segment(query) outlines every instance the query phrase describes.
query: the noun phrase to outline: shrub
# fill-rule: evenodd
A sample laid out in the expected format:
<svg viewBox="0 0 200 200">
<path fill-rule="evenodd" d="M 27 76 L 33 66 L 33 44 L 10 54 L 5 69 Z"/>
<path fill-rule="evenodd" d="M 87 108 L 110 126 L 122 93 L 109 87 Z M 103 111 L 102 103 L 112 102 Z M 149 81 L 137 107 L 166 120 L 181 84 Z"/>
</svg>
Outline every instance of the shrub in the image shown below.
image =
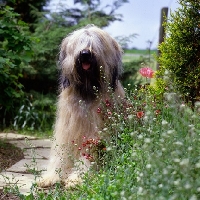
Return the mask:
<svg viewBox="0 0 200 200">
<path fill-rule="evenodd" d="M 27 36 L 27 25 L 23 21 L 19 20 L 19 15 L 13 11 L 10 7 L 4 7 L 0 12 L 0 24 L 1 28 L 0 33 L 0 53 L 1 51 L 0 58 L 0 89 L 1 93 L 0 98 L 0 118 L 1 124 L 5 125 L 6 121 L 9 125 L 11 119 L 15 112 L 15 107 L 18 106 L 23 97 L 23 87 L 18 78 L 22 76 L 21 72 L 23 64 L 28 62 L 30 58 L 31 54 L 31 41 L 29 36 Z"/>
<path fill-rule="evenodd" d="M 13 128 L 16 130 L 22 130 L 35 131 L 33 132 L 40 131 L 45 131 L 52 130 L 52 127 L 55 119 L 56 107 L 56 99 L 55 95 L 51 94 L 44 95 L 36 92 L 35 91 L 31 91 L 31 92 L 25 94 L 26 98 L 24 98 L 20 105 L 21 105 L 14 118 Z"/>
<path fill-rule="evenodd" d="M 171 14 L 171 17 L 165 25 L 166 31 L 167 36 L 165 40 L 160 46 L 161 55 L 159 59 L 160 64 L 162 72 L 168 71 L 170 76 L 174 83 L 177 90 L 186 97 L 188 101 L 192 101 L 193 105 L 195 101 L 200 100 L 200 37 L 200 7 L 199 0 L 178 0 L 181 6 L 178 10 Z"/>
</svg>

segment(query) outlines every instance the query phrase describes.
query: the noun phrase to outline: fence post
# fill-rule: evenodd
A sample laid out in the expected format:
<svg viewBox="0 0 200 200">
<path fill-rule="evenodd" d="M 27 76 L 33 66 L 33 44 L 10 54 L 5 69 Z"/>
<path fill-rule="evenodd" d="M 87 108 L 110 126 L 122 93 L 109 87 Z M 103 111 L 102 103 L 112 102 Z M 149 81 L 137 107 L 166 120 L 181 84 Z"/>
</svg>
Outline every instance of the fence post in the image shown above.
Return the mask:
<svg viewBox="0 0 200 200">
<path fill-rule="evenodd" d="M 166 35 L 165 30 L 163 24 L 167 19 L 168 13 L 168 7 L 163 7 L 161 10 L 160 26 L 159 33 L 159 46 L 164 40 Z M 160 50 L 158 50 L 157 54 L 159 57 L 161 53 Z M 157 70 L 159 70 L 159 63 L 157 63 Z"/>
</svg>

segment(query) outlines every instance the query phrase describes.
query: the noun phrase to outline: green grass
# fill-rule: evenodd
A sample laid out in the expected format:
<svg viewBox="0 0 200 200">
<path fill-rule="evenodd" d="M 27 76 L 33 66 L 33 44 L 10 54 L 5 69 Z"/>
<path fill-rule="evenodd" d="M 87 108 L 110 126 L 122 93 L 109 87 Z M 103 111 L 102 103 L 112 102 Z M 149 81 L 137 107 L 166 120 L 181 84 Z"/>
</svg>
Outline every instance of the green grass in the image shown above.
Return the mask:
<svg viewBox="0 0 200 200">
<path fill-rule="evenodd" d="M 125 50 L 124 53 L 138 54 L 143 55 L 148 55 L 149 54 L 149 50 L 147 49 L 132 49 L 130 50 Z M 151 54 L 156 54 L 157 52 L 158 51 L 154 49 L 152 50 L 151 48 L 150 53 Z"/>
<path fill-rule="evenodd" d="M 88 200 L 109 200 L 128 199 L 132 200 L 139 199 L 144 200 L 149 199 L 155 200 L 159 199 L 163 200 L 174 199 L 180 200 L 191 199 L 191 200 L 200 199 L 200 183 L 199 179 L 200 173 L 200 136 L 200 122 L 199 113 L 190 109 L 178 96 L 171 93 L 165 93 L 164 98 L 157 89 L 151 86 L 144 88 L 127 91 L 127 99 L 132 104 L 127 104 L 126 107 L 114 107 L 112 111 L 113 115 L 109 119 L 105 126 L 106 127 L 101 134 L 105 133 L 110 135 L 111 140 L 104 141 L 107 150 L 103 158 L 103 163 L 99 171 L 93 171 L 89 174 L 86 174 L 83 185 L 79 186 L 74 190 L 66 190 L 59 184 L 55 185 L 55 189 L 44 192 L 37 190 L 37 187 L 33 187 L 32 193 L 28 196 L 23 196 L 18 192 L 17 194 L 23 199 L 52 199 L 75 200 L 79 199 Z M 198 103 L 194 109 L 199 109 Z M 114 114 L 117 109 L 119 114 Z M 103 112 L 108 112 L 106 108 Z"/>
<path fill-rule="evenodd" d="M 72 190 L 66 190 L 60 183 L 56 184 L 54 188 L 46 191 L 40 191 L 34 184 L 30 191 L 31 195 L 25 196 L 20 193 L 17 187 L 12 187 L 8 188 L 8 192 L 12 192 L 24 200 L 49 200 L 53 199 L 70 200 L 116 200 L 120 199 L 135 200 L 166 200 L 170 199 L 177 200 L 195 200 L 200 199 L 200 143 L 200 104 L 197 103 L 193 110 L 184 101 L 180 96 L 173 91 L 166 90 L 163 80 L 157 78 L 157 84 L 150 85 L 145 85 L 145 79 L 143 76 L 145 86 L 137 87 L 131 87 L 126 89 L 127 98 L 127 104 L 120 106 L 113 105 L 112 107 L 103 109 L 105 115 L 111 109 L 112 114 L 104 124 L 105 127 L 99 135 L 109 135 L 111 139 L 102 141 L 106 148 L 106 152 L 102 153 L 100 170 L 96 171 L 93 169 L 85 176 L 83 184 Z M 155 60 L 147 64 L 155 70 Z M 144 51 L 139 52 L 144 55 Z M 136 60 L 135 63 L 141 63 Z"/>
</svg>

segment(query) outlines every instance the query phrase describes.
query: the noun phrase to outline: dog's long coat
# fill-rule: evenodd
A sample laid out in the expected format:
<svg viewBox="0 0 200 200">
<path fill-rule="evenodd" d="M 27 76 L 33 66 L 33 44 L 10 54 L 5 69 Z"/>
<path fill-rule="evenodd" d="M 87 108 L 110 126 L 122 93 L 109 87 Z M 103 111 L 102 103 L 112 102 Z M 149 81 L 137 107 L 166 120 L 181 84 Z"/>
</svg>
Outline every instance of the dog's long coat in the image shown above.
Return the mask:
<svg viewBox="0 0 200 200">
<path fill-rule="evenodd" d="M 58 181 L 63 181 L 67 187 L 81 182 L 81 175 L 89 169 L 90 165 L 90 160 L 82 156 L 83 153 L 81 149 L 83 141 L 83 137 L 95 139 L 99 138 L 98 131 L 105 125 L 101 115 L 98 114 L 97 110 L 101 103 L 109 99 L 111 101 L 116 101 L 124 97 L 124 91 L 118 79 L 121 75 L 122 71 L 122 50 L 116 41 L 104 31 L 93 25 L 89 25 L 68 35 L 62 42 L 60 52 L 59 62 L 61 74 L 60 77 L 60 93 L 57 106 L 57 116 L 56 120 L 52 147 L 51 150 L 50 159 L 47 171 L 38 183 L 39 186 L 44 187 L 49 186 Z"/>
</svg>

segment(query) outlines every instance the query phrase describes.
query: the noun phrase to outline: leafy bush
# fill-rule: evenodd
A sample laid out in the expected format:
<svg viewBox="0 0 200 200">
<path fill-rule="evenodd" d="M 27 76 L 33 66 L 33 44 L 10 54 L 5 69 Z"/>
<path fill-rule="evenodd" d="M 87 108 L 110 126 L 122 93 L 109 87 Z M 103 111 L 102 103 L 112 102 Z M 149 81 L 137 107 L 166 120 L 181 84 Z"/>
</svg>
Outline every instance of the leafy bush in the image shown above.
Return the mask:
<svg viewBox="0 0 200 200">
<path fill-rule="evenodd" d="M 23 97 L 23 85 L 19 82 L 19 78 L 23 75 L 21 74 L 22 70 L 22 65 L 26 63 L 30 60 L 31 52 L 31 41 L 29 36 L 27 36 L 27 25 L 23 21 L 19 20 L 19 15 L 13 12 L 12 8 L 8 7 L 4 7 L 0 12 L 0 24 L 1 28 L 0 33 L 0 89 L 1 93 L 0 98 L 0 117 L 1 123 L 5 125 L 6 121 L 9 123 L 12 117 L 15 112 L 15 107 L 20 104 Z"/>
<path fill-rule="evenodd" d="M 99 114 L 103 114 L 106 119 L 103 130 L 99 132 L 103 139 L 105 134 L 110 136 L 110 138 L 102 141 L 104 147 L 100 165 L 96 163 L 99 171 L 93 170 L 86 174 L 82 185 L 77 186 L 76 190 L 65 190 L 61 184 L 56 184 L 53 191 L 51 187 L 48 192 L 42 192 L 33 184 L 30 195 L 24 196 L 18 192 L 16 187 L 14 192 L 23 199 L 53 199 L 57 198 L 65 200 L 70 199 L 97 199 L 101 200 L 110 199 L 145 199 L 158 199 L 162 200 L 167 199 L 172 199 L 176 200 L 185 199 L 191 199 L 195 200 L 200 198 L 200 184 L 199 180 L 200 172 L 200 158 L 199 154 L 200 150 L 199 142 L 200 128 L 200 120 L 199 116 L 200 104 L 195 103 L 195 111 L 191 110 L 181 99 L 177 94 L 170 91 L 164 86 L 159 88 L 152 86 L 144 85 L 140 89 L 136 88 L 127 94 L 126 101 L 120 106 L 110 104 L 108 101 L 102 103 Z"/>
<path fill-rule="evenodd" d="M 171 14 L 169 21 L 165 24 L 166 28 L 166 32 L 167 36 L 165 40 L 160 46 L 161 56 L 159 59 L 161 65 L 161 69 L 163 73 L 167 70 L 177 89 L 188 98 L 186 99 L 192 102 L 194 106 L 194 102 L 200 100 L 200 37 L 200 7 L 199 0 L 178 0 L 181 6 L 178 10 Z"/>
<path fill-rule="evenodd" d="M 56 99 L 55 95 L 51 94 L 43 95 L 39 93 L 32 91 L 31 92 L 31 93 L 26 94 L 26 98 L 23 99 L 23 102 L 21 102 L 21 105 L 14 119 L 13 128 L 16 130 L 24 130 L 22 129 L 33 131 L 44 131 L 51 130 L 55 119 L 55 114 L 56 106 L 55 99 Z"/>
</svg>

